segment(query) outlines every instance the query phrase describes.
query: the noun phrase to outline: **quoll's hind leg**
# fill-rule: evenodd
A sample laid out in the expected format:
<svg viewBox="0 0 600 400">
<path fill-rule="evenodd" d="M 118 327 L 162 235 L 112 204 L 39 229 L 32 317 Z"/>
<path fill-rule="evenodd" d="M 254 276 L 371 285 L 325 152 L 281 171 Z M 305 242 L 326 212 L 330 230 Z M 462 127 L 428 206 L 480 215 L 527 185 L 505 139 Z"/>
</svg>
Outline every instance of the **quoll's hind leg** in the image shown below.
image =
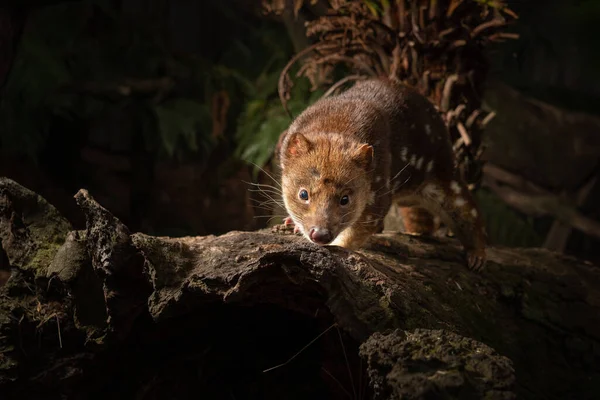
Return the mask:
<svg viewBox="0 0 600 400">
<path fill-rule="evenodd" d="M 486 260 L 486 248 L 487 236 L 481 214 L 470 192 L 461 179 L 457 178 L 448 183 L 437 180 L 428 181 L 420 191 L 425 206 L 443 220 L 455 234 L 465 248 L 468 268 L 475 270 L 480 270 L 484 267 Z"/>
<path fill-rule="evenodd" d="M 432 235 L 438 228 L 433 215 L 424 208 L 420 207 L 401 207 L 400 210 L 404 226 L 405 232 L 413 234 L 426 235 Z"/>
</svg>

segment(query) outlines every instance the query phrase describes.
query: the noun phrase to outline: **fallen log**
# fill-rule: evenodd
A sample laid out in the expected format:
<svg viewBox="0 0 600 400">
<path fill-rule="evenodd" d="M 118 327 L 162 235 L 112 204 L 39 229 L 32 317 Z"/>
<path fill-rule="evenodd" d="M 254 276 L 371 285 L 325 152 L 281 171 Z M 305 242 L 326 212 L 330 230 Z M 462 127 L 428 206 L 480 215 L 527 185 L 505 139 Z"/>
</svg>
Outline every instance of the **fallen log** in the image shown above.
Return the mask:
<svg viewBox="0 0 600 400">
<path fill-rule="evenodd" d="M 219 236 L 172 238 L 133 233 L 83 189 L 75 197 L 88 222 L 85 231 L 75 231 L 45 199 L 12 181 L 0 177 L 0 267 L 8 277 L 0 288 L 0 393 L 6 399 L 205 398 L 251 398 L 272 399 L 341 398 L 422 399 L 429 398 L 574 399 L 593 398 L 600 389 L 600 271 L 599 267 L 542 249 L 490 248 L 488 269 L 477 275 L 464 266 L 460 245 L 452 239 L 424 238 L 388 232 L 375 236 L 364 251 L 353 253 L 340 248 L 320 248 L 280 227 L 256 232 L 232 232 Z"/>
</svg>

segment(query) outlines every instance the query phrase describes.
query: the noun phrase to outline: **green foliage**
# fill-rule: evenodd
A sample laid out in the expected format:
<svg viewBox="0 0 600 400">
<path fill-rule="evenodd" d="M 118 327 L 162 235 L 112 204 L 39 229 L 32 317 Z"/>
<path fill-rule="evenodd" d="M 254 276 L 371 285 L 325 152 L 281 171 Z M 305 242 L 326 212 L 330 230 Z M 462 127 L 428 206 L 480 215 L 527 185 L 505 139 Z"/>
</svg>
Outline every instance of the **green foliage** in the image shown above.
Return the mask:
<svg viewBox="0 0 600 400">
<path fill-rule="evenodd" d="M 161 136 L 163 147 L 169 157 L 173 156 L 177 147 L 180 142 L 186 143 L 190 150 L 195 152 L 199 150 L 197 135 L 198 128 L 204 126 L 209 126 L 211 119 L 210 111 L 207 105 L 191 100 L 181 98 L 170 100 L 154 107 L 158 122 L 159 131 Z M 211 143 L 208 139 L 201 142 L 206 153 Z"/>
<path fill-rule="evenodd" d="M 383 0 L 381 2 L 383 4 L 381 5 L 378 3 L 381 3 L 379 1 L 367 0 L 363 0 L 363 1 L 373 16 L 377 18 L 381 15 L 382 11 L 382 6 L 385 1 Z"/>
<path fill-rule="evenodd" d="M 134 103 L 148 111 L 136 114 L 136 118 L 146 118 L 137 125 L 142 127 L 148 146 L 160 155 L 171 157 L 181 154 L 182 149 L 191 152 L 208 152 L 215 144 L 211 137 L 212 127 L 210 104 L 213 91 L 225 89 L 235 99 L 244 90 L 240 87 L 239 70 L 194 56 L 175 56 L 171 50 L 165 47 L 165 41 L 154 27 L 156 22 L 123 14 L 114 8 L 114 2 L 107 0 L 85 0 L 78 2 L 69 2 L 37 9 L 30 15 L 27 26 L 22 37 L 11 73 L 3 90 L 0 106 L 0 128 L 3 151 L 27 155 L 34 161 L 48 139 L 49 128 L 57 118 L 87 121 L 101 118 L 114 108 Z M 114 87 L 128 79 L 135 80 L 162 78 L 166 74 L 176 73 L 174 78 L 188 80 L 185 93 L 169 92 L 157 103 L 154 94 L 125 96 L 114 93 L 91 91 L 84 86 L 89 82 L 100 88 Z M 232 46 L 230 60 L 240 53 L 240 48 Z M 246 48 L 246 60 L 250 59 L 250 51 Z"/>
<path fill-rule="evenodd" d="M 100 120 L 113 109 L 135 104 L 137 126 L 141 127 L 148 149 L 168 158 L 194 153 L 206 154 L 213 148 L 211 103 L 214 92 L 225 90 L 230 101 L 228 128 L 235 131 L 236 149 L 235 156 L 250 163 L 262 166 L 268 161 L 279 136 L 291 122 L 278 98 L 277 87 L 280 71 L 293 54 L 293 46 L 283 25 L 264 20 L 253 26 L 240 14 L 218 2 L 214 4 L 213 10 L 232 27 L 232 39 L 219 49 L 219 60 L 209 60 L 193 54 L 176 54 L 169 49 L 154 27 L 155 22 L 122 14 L 116 10 L 110 0 L 84 0 L 80 2 L 69 2 L 39 9 L 32 14 L 20 44 L 14 66 L 3 92 L 0 108 L 0 127 L 3 150 L 26 155 L 35 160 L 48 139 L 49 129 L 57 118 L 84 121 Z M 180 83 L 185 81 L 185 90 L 178 88 L 156 100 L 155 94 L 121 96 L 115 91 L 100 92 L 87 89 L 85 84 L 90 83 L 101 89 L 115 87 L 127 79 L 136 80 L 162 78 L 166 74 Z M 311 92 L 307 79 L 300 79 L 295 84 L 288 107 L 295 116 L 322 95 L 322 91 Z"/>
<path fill-rule="evenodd" d="M 279 76 L 279 70 L 267 74 L 261 75 L 260 79 L 265 85 L 256 85 L 244 110 L 239 118 L 237 131 L 238 147 L 236 154 L 244 161 L 255 164 L 255 173 L 269 160 L 280 135 L 291 123 L 290 117 L 285 111 L 277 95 L 277 80 Z M 307 106 L 313 103 L 324 93 L 320 90 L 311 92 L 309 80 L 305 78 L 296 81 L 292 94 L 288 107 L 293 116 L 300 114 Z"/>
<path fill-rule="evenodd" d="M 535 230 L 533 217 L 524 217 L 505 204 L 502 200 L 487 190 L 480 190 L 476 192 L 476 197 L 484 218 L 489 239 L 492 244 L 513 247 L 537 247 L 543 245 L 543 237 Z"/>
<path fill-rule="evenodd" d="M 280 73 L 293 54 L 293 49 L 291 41 L 282 27 L 265 25 L 244 42 L 237 41 L 227 57 L 235 58 L 237 69 L 245 72 L 232 75 L 238 83 L 242 95 L 246 100 L 240 109 L 235 136 L 237 143 L 235 155 L 244 161 L 255 165 L 255 173 L 269 161 L 279 136 L 291 122 L 289 115 L 285 112 L 278 95 L 278 84 Z M 305 79 L 295 80 L 288 107 L 292 115 L 297 115 L 324 93 L 321 91 L 311 92 L 309 80 Z"/>
<path fill-rule="evenodd" d="M 63 26 L 57 27 L 47 32 L 38 28 L 46 22 L 37 12 L 30 17 L 30 24 L 38 29 L 26 29 L 20 43 L 20 47 L 12 69 L 3 91 L 2 102 L 0 106 L 0 131 L 3 139 L 2 144 L 3 149 L 10 151 L 23 151 L 28 155 L 33 155 L 43 143 L 47 128 L 51 119 L 56 115 L 68 116 L 73 98 L 60 92 L 60 87 L 71 81 L 71 76 L 66 64 L 53 46 L 58 42 L 66 42 L 65 37 L 73 33 Z M 65 6 L 57 6 L 50 9 L 49 14 L 64 11 Z"/>
</svg>

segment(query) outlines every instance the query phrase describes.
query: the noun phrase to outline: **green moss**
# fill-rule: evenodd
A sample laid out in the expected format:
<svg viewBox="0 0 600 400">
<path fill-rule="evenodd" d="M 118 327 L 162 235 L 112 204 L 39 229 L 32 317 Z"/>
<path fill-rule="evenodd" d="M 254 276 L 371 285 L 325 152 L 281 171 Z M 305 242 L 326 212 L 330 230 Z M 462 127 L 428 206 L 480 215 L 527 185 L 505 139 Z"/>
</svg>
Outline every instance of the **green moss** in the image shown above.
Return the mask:
<svg viewBox="0 0 600 400">
<path fill-rule="evenodd" d="M 0 371 L 8 371 L 13 369 L 17 367 L 18 363 L 12 358 L 7 355 L 8 354 L 13 352 L 15 347 L 11 346 L 7 346 L 5 347 L 0 348 Z"/>
<path fill-rule="evenodd" d="M 52 243 L 52 242 L 47 244 L 47 247 L 38 248 L 32 258 L 26 266 L 23 265 L 24 269 L 31 270 L 35 271 L 35 277 L 46 276 L 47 269 L 50 264 L 54 258 L 59 249 L 62 244 Z"/>
<path fill-rule="evenodd" d="M 394 327 L 399 325 L 394 311 L 391 306 L 392 304 L 390 300 L 386 296 L 382 296 L 379 300 L 379 305 L 384 314 L 386 320 L 389 321 L 393 322 Z"/>
<path fill-rule="evenodd" d="M 33 240 L 36 246 L 36 250 L 21 267 L 24 269 L 35 272 L 35 277 L 45 276 L 48 268 L 60 248 L 64 243 L 67 235 L 71 228 L 70 224 L 60 216 L 57 211 L 53 207 L 46 203 L 44 215 L 33 215 L 29 218 L 35 218 L 36 222 L 28 224 L 29 235 Z"/>
</svg>

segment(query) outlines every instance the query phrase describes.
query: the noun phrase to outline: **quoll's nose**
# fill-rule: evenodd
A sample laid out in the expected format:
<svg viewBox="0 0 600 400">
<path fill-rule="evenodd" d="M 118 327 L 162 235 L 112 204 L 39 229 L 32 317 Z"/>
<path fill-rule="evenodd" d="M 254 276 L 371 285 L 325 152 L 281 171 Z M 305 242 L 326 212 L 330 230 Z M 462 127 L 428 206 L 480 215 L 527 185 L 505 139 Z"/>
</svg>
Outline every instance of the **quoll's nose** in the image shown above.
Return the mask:
<svg viewBox="0 0 600 400">
<path fill-rule="evenodd" d="M 318 244 L 322 245 L 327 244 L 333 240 L 332 236 L 329 230 L 324 228 L 316 227 L 312 227 L 309 232 L 309 236 L 312 241 Z"/>
</svg>

